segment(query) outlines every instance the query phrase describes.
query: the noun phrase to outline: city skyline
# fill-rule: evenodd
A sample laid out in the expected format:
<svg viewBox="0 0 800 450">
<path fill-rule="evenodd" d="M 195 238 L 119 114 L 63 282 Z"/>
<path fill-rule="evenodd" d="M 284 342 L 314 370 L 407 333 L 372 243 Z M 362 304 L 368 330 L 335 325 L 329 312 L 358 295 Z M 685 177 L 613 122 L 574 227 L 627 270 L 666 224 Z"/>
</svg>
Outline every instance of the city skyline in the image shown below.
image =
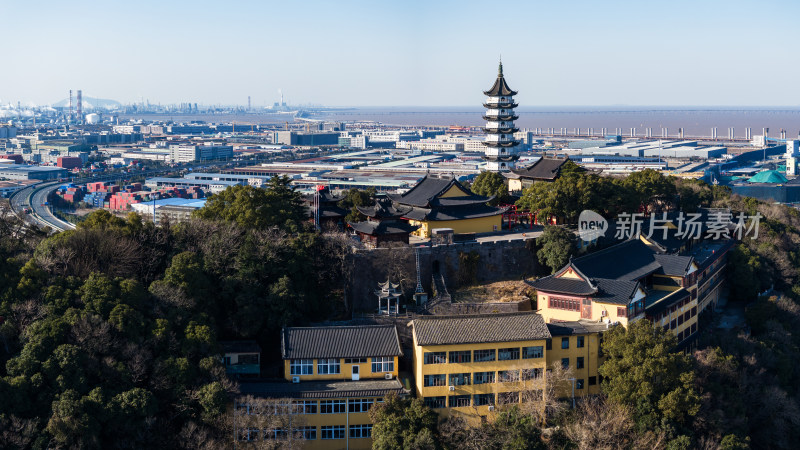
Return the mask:
<svg viewBox="0 0 800 450">
<path fill-rule="evenodd" d="M 671 2 L 668 8 L 616 1 L 602 6 L 585 1 L 568 4 L 505 2 L 498 8 L 475 2 L 412 2 L 378 5 L 366 2 L 282 4 L 243 2 L 233 6 L 210 2 L 140 2 L 136 8 L 84 0 L 68 4 L 46 1 L 34 7 L 26 4 L 0 4 L 0 15 L 8 18 L 4 34 L 14 37 L 13 65 L 0 73 L 0 102 L 50 105 L 66 98 L 69 90 L 83 89 L 84 95 L 132 103 L 148 100 L 153 103 L 246 104 L 249 95 L 255 108 L 278 102 L 280 88 L 288 103 L 334 106 L 476 106 L 494 78 L 501 53 L 507 79 L 518 92 L 520 106 L 593 106 L 616 105 L 700 106 L 800 106 L 800 90 L 791 89 L 800 63 L 793 55 L 793 44 L 800 41 L 800 30 L 792 22 L 800 7 L 791 1 L 776 0 L 765 2 Z"/>
</svg>

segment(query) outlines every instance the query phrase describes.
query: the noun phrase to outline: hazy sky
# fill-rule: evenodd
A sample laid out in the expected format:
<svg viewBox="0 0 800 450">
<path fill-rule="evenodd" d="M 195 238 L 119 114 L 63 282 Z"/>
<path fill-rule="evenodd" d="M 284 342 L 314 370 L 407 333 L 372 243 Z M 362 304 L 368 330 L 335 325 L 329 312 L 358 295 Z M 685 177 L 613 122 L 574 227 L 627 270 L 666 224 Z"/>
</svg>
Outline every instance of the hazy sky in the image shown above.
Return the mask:
<svg viewBox="0 0 800 450">
<path fill-rule="evenodd" d="M 250 94 L 254 107 L 273 103 L 282 89 L 288 102 L 322 104 L 331 106 L 408 105 L 477 106 L 495 78 L 498 56 L 502 54 L 506 77 L 522 105 L 800 105 L 800 0 L 722 1 L 589 1 L 571 0 L 529 1 L 376 1 L 286 1 L 182 0 L 28 1 L 0 0 L 0 41 L 4 42 L 0 71 L 0 101 L 45 104 L 67 98 L 69 88 L 83 90 L 84 95 L 121 101 L 182 102 L 245 104 Z"/>
</svg>

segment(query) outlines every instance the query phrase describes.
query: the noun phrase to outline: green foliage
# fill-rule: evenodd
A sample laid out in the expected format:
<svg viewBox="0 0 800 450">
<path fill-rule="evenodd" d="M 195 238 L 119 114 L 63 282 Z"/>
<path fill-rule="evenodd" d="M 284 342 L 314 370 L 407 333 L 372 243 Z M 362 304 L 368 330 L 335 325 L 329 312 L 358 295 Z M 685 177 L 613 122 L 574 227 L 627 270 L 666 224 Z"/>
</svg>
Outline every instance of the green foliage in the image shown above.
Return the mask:
<svg viewBox="0 0 800 450">
<path fill-rule="evenodd" d="M 696 415 L 699 409 L 699 398 L 694 388 L 694 376 L 689 357 L 681 353 L 673 352 L 677 342 L 675 336 L 659 327 L 654 327 L 650 321 L 642 319 L 629 324 L 627 329 L 618 325 L 604 334 L 603 350 L 607 358 L 598 371 L 605 379 L 602 386 L 603 390 L 612 400 L 633 408 L 639 428 L 644 429 L 659 427 L 664 423 L 686 424 L 687 418 Z"/>
<path fill-rule="evenodd" d="M 556 226 L 546 226 L 542 234 L 535 240 L 538 247 L 537 253 L 537 257 L 540 263 L 546 265 L 554 273 L 568 263 L 570 256 L 575 252 L 575 238 L 574 234 L 564 228 Z"/>
<path fill-rule="evenodd" d="M 244 228 L 265 229 L 276 227 L 289 231 L 299 230 L 306 218 L 306 214 L 300 194 L 291 186 L 291 181 L 287 176 L 277 177 L 271 178 L 265 188 L 256 188 L 248 185 L 244 186 L 234 186 L 210 197 L 205 206 L 193 213 L 197 217 L 209 220 L 219 220 L 233 222 Z"/>
<path fill-rule="evenodd" d="M 119 229 L 125 227 L 126 223 L 123 219 L 118 218 L 105 209 L 99 209 L 87 215 L 85 219 L 78 224 L 78 227 L 82 229 L 95 229 L 100 230 Z"/>
<path fill-rule="evenodd" d="M 485 426 L 489 434 L 494 440 L 502 443 L 502 448 L 510 450 L 533 450 L 546 448 L 541 441 L 541 432 L 532 415 L 524 414 L 517 405 L 511 408 L 500 412 L 497 416 L 494 422 Z"/>
<path fill-rule="evenodd" d="M 369 415 L 374 425 L 372 433 L 373 443 L 373 449 L 382 450 L 417 449 L 435 449 L 440 447 L 436 433 L 436 428 L 438 416 L 434 411 L 424 405 L 421 399 L 415 399 L 401 398 L 395 395 L 388 395 L 383 403 L 377 404 L 369 411 Z"/>
<path fill-rule="evenodd" d="M 367 219 L 364 215 L 359 212 L 357 208 L 359 206 L 370 206 L 374 201 L 376 192 L 375 188 L 369 188 L 366 190 L 362 190 L 355 188 L 350 188 L 344 195 L 341 201 L 339 201 L 338 206 L 349 211 L 348 215 L 344 218 L 346 222 L 356 222 L 363 221 Z"/>
<path fill-rule="evenodd" d="M 744 439 L 740 439 L 737 435 L 733 434 L 729 434 L 724 436 L 720 443 L 719 450 L 750 450 L 749 437 Z"/>
<path fill-rule="evenodd" d="M 202 409 L 201 416 L 204 421 L 212 421 L 224 413 L 227 400 L 226 393 L 220 382 L 212 382 L 201 387 L 198 392 L 198 401 Z"/>
<path fill-rule="evenodd" d="M 497 172 L 487 171 L 482 171 L 475 179 L 472 184 L 471 189 L 476 194 L 488 197 L 497 197 L 490 203 L 495 205 L 501 202 L 506 201 L 509 196 L 507 181 L 504 176 Z"/>
<path fill-rule="evenodd" d="M 763 265 L 758 255 L 742 244 L 737 244 L 728 253 L 728 262 L 727 266 L 730 291 L 730 296 L 731 300 L 746 301 L 754 300 L 761 288 L 761 283 L 759 275 L 763 272 Z"/>
</svg>

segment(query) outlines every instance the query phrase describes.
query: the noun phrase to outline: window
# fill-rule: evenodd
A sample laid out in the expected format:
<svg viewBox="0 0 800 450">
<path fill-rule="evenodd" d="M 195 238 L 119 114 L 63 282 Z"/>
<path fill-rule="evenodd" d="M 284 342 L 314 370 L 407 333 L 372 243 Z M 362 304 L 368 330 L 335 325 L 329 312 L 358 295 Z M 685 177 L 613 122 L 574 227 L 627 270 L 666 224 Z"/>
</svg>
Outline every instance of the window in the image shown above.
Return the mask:
<svg viewBox="0 0 800 450">
<path fill-rule="evenodd" d="M 696 306 L 691 308 L 691 316 L 694 317 L 697 313 L 697 308 Z"/>
<path fill-rule="evenodd" d="M 480 384 L 495 383 L 495 372 L 477 372 L 473 374 L 473 384 Z"/>
<path fill-rule="evenodd" d="M 363 399 L 350 399 L 348 402 L 348 412 L 355 413 L 368 412 L 372 406 L 375 400 L 368 398 Z"/>
<path fill-rule="evenodd" d="M 690 328 L 691 332 L 691 333 L 695 333 L 696 332 L 697 324 L 695 323 L 693 324 L 692 324 Z"/>
<path fill-rule="evenodd" d="M 670 329 L 675 329 L 676 327 L 676 321 L 674 318 L 670 323 Z"/>
<path fill-rule="evenodd" d="M 677 321 L 677 322 L 679 326 L 683 324 L 684 320 L 684 316 L 683 315 L 679 315 Z"/>
<path fill-rule="evenodd" d="M 317 414 L 317 401 L 311 401 L 307 400 L 305 401 L 302 400 L 293 402 L 295 412 L 299 414 Z"/>
<path fill-rule="evenodd" d="M 569 358 L 562 358 L 561 363 L 562 361 L 562 369 L 567 370 L 569 367 Z"/>
<path fill-rule="evenodd" d="M 230 366 L 231 364 L 231 357 L 229 356 L 224 356 L 223 359 L 223 364 L 226 366 Z"/>
<path fill-rule="evenodd" d="M 584 367 L 584 357 L 577 357 L 576 360 L 576 369 L 583 369 Z"/>
<path fill-rule="evenodd" d="M 345 364 L 360 364 L 365 363 L 367 362 L 367 358 L 346 358 L 344 361 Z"/>
<path fill-rule="evenodd" d="M 502 392 L 498 394 L 497 400 L 498 404 L 504 404 L 519 403 L 519 392 Z"/>
<path fill-rule="evenodd" d="M 470 395 L 462 395 L 458 396 L 449 396 L 449 407 L 466 407 L 470 406 Z"/>
<path fill-rule="evenodd" d="M 239 433 L 239 441 L 253 441 L 258 440 L 258 436 L 260 431 L 258 428 L 243 428 Z"/>
<path fill-rule="evenodd" d="M 505 348 L 498 350 L 498 360 L 515 360 L 520 359 L 520 348 Z"/>
<path fill-rule="evenodd" d="M 372 357 L 372 373 L 393 372 L 394 368 L 394 357 Z"/>
<path fill-rule="evenodd" d="M 514 382 L 519 381 L 520 375 L 520 370 L 507 370 L 505 371 L 498 371 L 498 378 L 500 382 Z"/>
<path fill-rule="evenodd" d="M 597 383 L 597 377 L 595 376 L 590 376 L 588 380 L 588 384 L 591 386 L 596 385 Z"/>
<path fill-rule="evenodd" d="M 442 364 L 446 363 L 446 352 L 424 352 L 424 364 Z"/>
<path fill-rule="evenodd" d="M 535 368 L 531 369 L 523 369 L 521 374 L 523 382 L 524 381 L 531 380 L 540 378 L 542 374 L 542 369 L 538 368 Z"/>
<path fill-rule="evenodd" d="M 625 307 L 618 307 L 617 310 L 617 316 L 620 317 L 627 317 L 627 311 Z"/>
<path fill-rule="evenodd" d="M 584 379 L 576 379 L 575 386 L 576 389 L 584 389 Z"/>
<path fill-rule="evenodd" d="M 530 347 L 522 347 L 522 358 L 526 359 L 543 358 L 543 346 L 532 346 Z"/>
<path fill-rule="evenodd" d="M 473 406 L 492 405 L 495 403 L 495 398 L 494 394 L 490 393 L 488 394 L 475 394 L 473 397 Z"/>
<path fill-rule="evenodd" d="M 577 336 L 576 339 L 576 348 L 582 348 L 584 347 L 584 343 L 585 337 L 583 336 Z"/>
<path fill-rule="evenodd" d="M 335 426 L 321 426 L 321 440 L 340 439 L 345 439 L 345 426 L 341 425 Z"/>
<path fill-rule="evenodd" d="M 450 385 L 454 386 L 465 385 L 470 385 L 470 373 L 461 373 L 459 374 L 450 374 L 449 378 L 450 382 Z"/>
<path fill-rule="evenodd" d="M 535 390 L 528 390 L 522 391 L 522 395 L 521 397 L 523 402 L 536 401 L 541 401 L 543 397 L 543 392 L 540 388 Z"/>
<path fill-rule="evenodd" d="M 427 407 L 432 408 L 442 408 L 446 407 L 446 396 L 437 396 L 435 397 L 424 397 L 424 402 Z"/>
<path fill-rule="evenodd" d="M 546 350 L 552 350 L 552 339 L 547 339 L 546 342 Z"/>
<path fill-rule="evenodd" d="M 259 364 L 259 355 L 257 354 L 242 354 L 244 355 L 239 355 L 238 360 L 238 364 L 245 364 L 252 365 Z"/>
<path fill-rule="evenodd" d="M 290 360 L 290 375 L 313 375 L 313 359 L 297 359 L 295 360 Z"/>
<path fill-rule="evenodd" d="M 320 402 L 320 414 L 327 414 L 344 413 L 346 412 L 345 401 L 343 400 L 325 400 Z"/>
<path fill-rule="evenodd" d="M 488 349 L 484 350 L 474 350 L 474 362 L 484 362 L 495 361 L 496 355 L 496 351 L 493 349 Z"/>
<path fill-rule="evenodd" d="M 302 426 L 294 430 L 295 434 L 302 435 L 303 439 L 308 440 L 316 440 L 317 435 L 317 431 L 315 426 Z"/>
<path fill-rule="evenodd" d="M 276 428 L 272 429 L 264 429 L 264 440 L 284 440 L 288 439 L 288 433 L 286 429 L 280 428 Z"/>
<path fill-rule="evenodd" d="M 340 359 L 319 359 L 317 365 L 317 374 L 340 374 Z"/>
<path fill-rule="evenodd" d="M 365 424 L 363 425 L 350 425 L 349 434 L 349 438 L 371 438 L 372 426 L 371 424 Z"/>
<path fill-rule="evenodd" d="M 424 387 L 437 386 L 445 386 L 447 381 L 446 380 L 446 374 L 436 374 L 432 375 L 424 375 Z"/>
<path fill-rule="evenodd" d="M 569 349 L 569 337 L 563 337 L 561 341 L 561 348 L 564 349 Z"/>
<path fill-rule="evenodd" d="M 568 310 L 569 311 L 580 311 L 580 300 L 563 298 L 555 297 L 549 297 L 549 308 Z"/>
<path fill-rule="evenodd" d="M 471 363 L 471 351 L 450 351 L 449 354 L 449 363 Z"/>
</svg>

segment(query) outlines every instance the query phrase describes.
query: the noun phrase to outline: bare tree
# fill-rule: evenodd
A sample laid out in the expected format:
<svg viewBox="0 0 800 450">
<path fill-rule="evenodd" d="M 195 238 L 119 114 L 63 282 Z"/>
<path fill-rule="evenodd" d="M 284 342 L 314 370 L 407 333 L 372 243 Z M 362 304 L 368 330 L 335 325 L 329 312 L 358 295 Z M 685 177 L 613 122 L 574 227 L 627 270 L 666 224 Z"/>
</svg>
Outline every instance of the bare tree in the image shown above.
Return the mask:
<svg viewBox="0 0 800 450">
<path fill-rule="evenodd" d="M 229 416 L 232 423 L 231 427 L 237 448 L 265 450 L 270 449 L 292 450 L 302 448 L 305 442 L 303 428 L 306 423 L 303 409 L 304 405 L 295 402 L 288 398 L 272 399 L 249 396 L 245 396 L 235 400 L 233 408 Z"/>
<path fill-rule="evenodd" d="M 581 399 L 571 421 L 564 426 L 564 434 L 581 450 L 599 449 L 638 448 L 659 449 L 664 448 L 666 442 L 663 433 L 650 431 L 639 433 L 634 429 L 635 426 L 631 410 L 627 406 L 611 401 L 606 396 L 595 396 Z"/>
</svg>

